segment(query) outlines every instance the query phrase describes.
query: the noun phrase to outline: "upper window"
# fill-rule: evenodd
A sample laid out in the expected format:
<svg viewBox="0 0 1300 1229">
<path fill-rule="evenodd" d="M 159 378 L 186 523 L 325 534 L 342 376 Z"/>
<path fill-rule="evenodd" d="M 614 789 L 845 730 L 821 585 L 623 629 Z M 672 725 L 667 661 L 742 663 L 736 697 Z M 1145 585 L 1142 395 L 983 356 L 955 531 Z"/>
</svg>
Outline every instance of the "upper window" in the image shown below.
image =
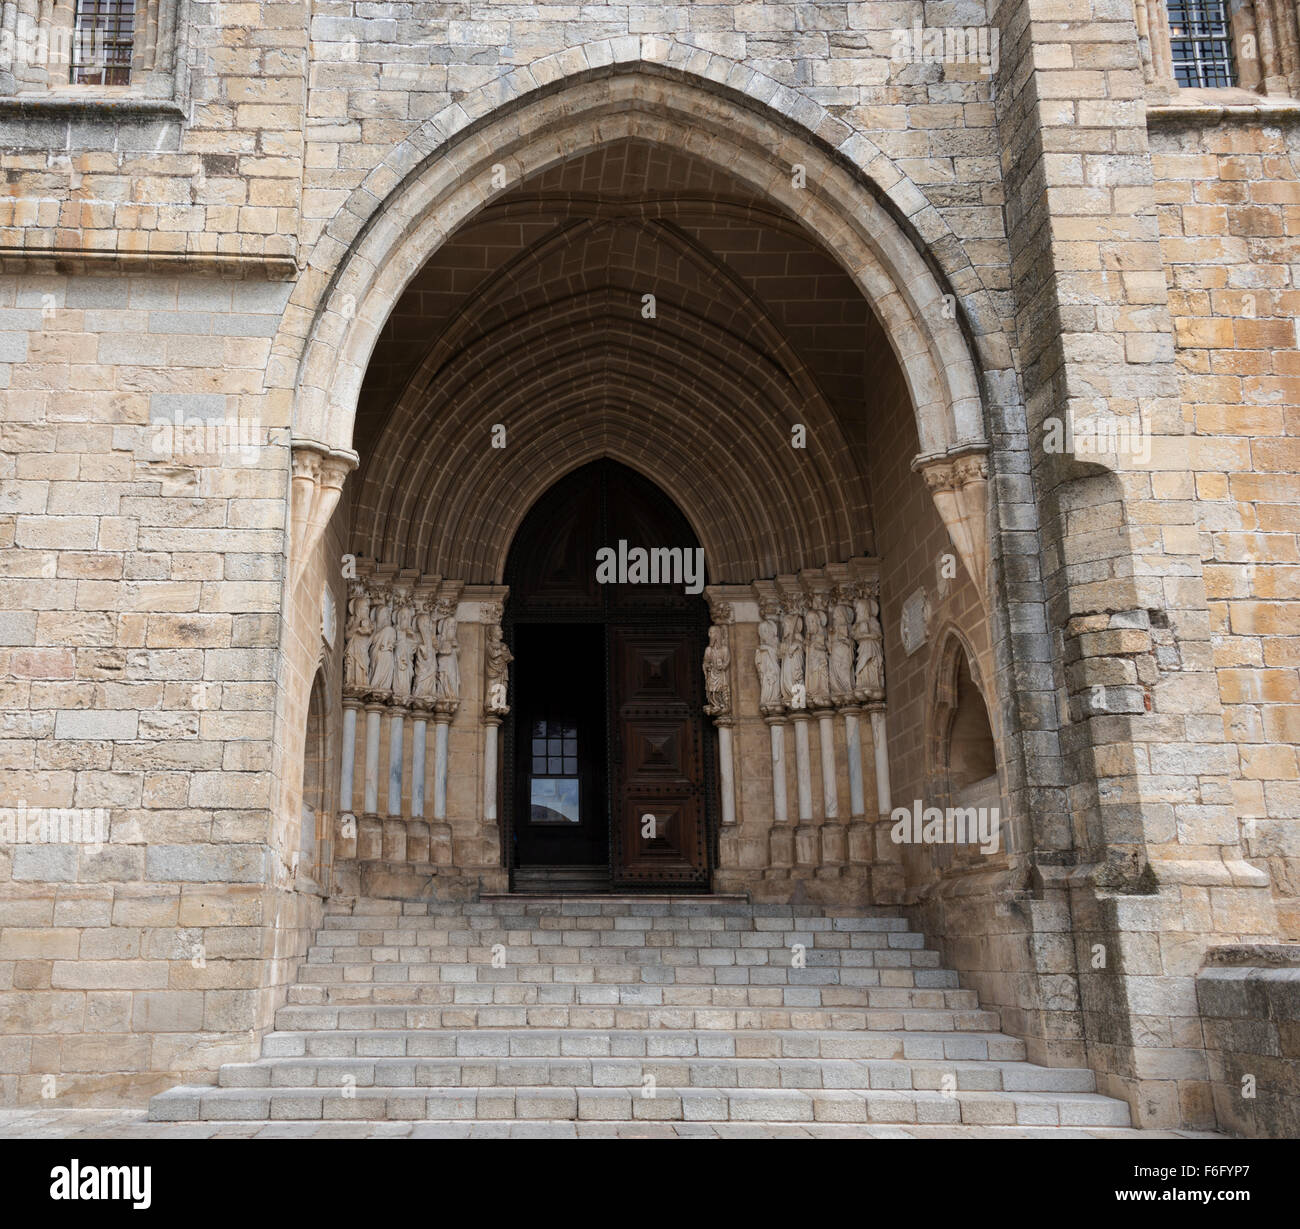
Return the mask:
<svg viewBox="0 0 1300 1229">
<path fill-rule="evenodd" d="M 135 0 L 77 0 L 73 44 L 72 80 L 72 84 L 121 86 L 130 84 L 135 38 Z"/>
<path fill-rule="evenodd" d="M 143 99 L 176 102 L 182 84 L 184 31 L 177 26 L 178 11 L 185 0 L 0 0 L 0 23 L 11 47 L 7 65 L 0 54 L 0 93 L 50 96 L 62 99 L 92 99 L 102 92 L 116 99 Z"/>
<path fill-rule="evenodd" d="M 1300 97 L 1300 40 L 1297 36 L 1295 0 L 1133 0 L 1138 45 L 1146 80 L 1156 93 L 1168 95 L 1170 91 L 1245 90 L 1276 97 Z"/>
<path fill-rule="evenodd" d="M 1175 80 L 1179 86 L 1197 88 L 1226 88 L 1237 84 L 1232 51 L 1232 36 L 1226 0 L 1168 0 L 1167 6 L 1170 36 L 1172 65 Z"/>
</svg>

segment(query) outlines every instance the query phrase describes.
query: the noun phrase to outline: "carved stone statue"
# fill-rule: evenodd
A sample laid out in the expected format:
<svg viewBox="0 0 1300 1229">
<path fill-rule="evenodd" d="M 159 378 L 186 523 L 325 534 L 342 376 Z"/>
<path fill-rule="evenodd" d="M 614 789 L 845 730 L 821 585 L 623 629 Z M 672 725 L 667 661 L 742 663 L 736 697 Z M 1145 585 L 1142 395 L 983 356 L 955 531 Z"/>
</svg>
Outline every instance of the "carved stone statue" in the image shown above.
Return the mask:
<svg viewBox="0 0 1300 1229">
<path fill-rule="evenodd" d="M 386 598 L 377 608 L 376 619 L 376 630 L 371 644 L 370 663 L 369 691 L 384 698 L 391 695 L 393 689 L 395 668 L 396 631 L 392 623 L 392 612 Z"/>
<path fill-rule="evenodd" d="M 841 599 L 837 600 L 832 609 L 829 642 L 830 689 L 833 702 L 838 705 L 850 703 L 854 697 L 854 643 L 850 631 L 852 611 L 849 605 Z"/>
<path fill-rule="evenodd" d="M 403 598 L 397 608 L 397 622 L 395 632 L 395 657 L 393 695 L 396 702 L 401 703 L 410 697 L 412 690 L 414 659 L 417 643 L 414 627 L 414 610 L 409 598 Z"/>
<path fill-rule="evenodd" d="M 504 641 L 500 624 L 494 620 L 487 625 L 485 652 L 486 686 L 485 695 L 485 711 L 491 714 L 503 714 L 508 711 L 507 699 L 508 691 L 508 666 L 514 657 Z"/>
<path fill-rule="evenodd" d="M 826 628 L 827 615 L 820 595 L 815 597 L 806 617 L 806 649 L 805 678 L 808 703 L 814 707 L 827 707 L 830 702 L 830 680 Z"/>
<path fill-rule="evenodd" d="M 354 584 L 350 589 L 344 655 L 344 689 L 347 694 L 363 693 L 368 687 L 370 650 L 374 627 L 371 617 L 371 597 L 362 585 Z"/>
<path fill-rule="evenodd" d="M 804 687 L 804 658 L 803 615 L 797 610 L 787 610 L 782 617 L 782 634 L 778 652 L 781 663 L 781 700 L 787 707 L 801 709 L 806 707 L 806 695 Z"/>
<path fill-rule="evenodd" d="M 706 700 L 705 713 L 711 716 L 721 716 L 730 712 L 729 668 L 730 662 L 730 652 L 728 632 L 726 626 L 715 624 L 709 628 L 709 642 L 704 654 L 703 667 L 705 679 Z"/>
<path fill-rule="evenodd" d="M 460 684 L 459 653 L 455 607 L 449 603 L 440 607 L 444 612 L 438 623 L 437 638 L 438 679 L 437 686 L 438 703 L 449 711 L 453 711 L 459 701 Z"/>
<path fill-rule="evenodd" d="M 857 644 L 857 655 L 854 691 L 858 701 L 884 699 L 884 674 L 883 635 L 880 624 L 878 603 L 872 595 L 861 595 L 855 599 L 855 617 L 852 634 Z"/>
<path fill-rule="evenodd" d="M 759 709 L 764 715 L 775 714 L 781 710 L 781 664 L 779 656 L 777 626 L 773 619 L 764 617 L 758 623 L 758 644 L 754 658 L 760 685 Z"/>
<path fill-rule="evenodd" d="M 417 637 L 414 659 L 414 679 L 412 693 L 414 699 L 423 705 L 432 706 L 437 697 L 437 670 L 436 619 L 428 606 L 422 606 L 416 619 Z"/>
</svg>

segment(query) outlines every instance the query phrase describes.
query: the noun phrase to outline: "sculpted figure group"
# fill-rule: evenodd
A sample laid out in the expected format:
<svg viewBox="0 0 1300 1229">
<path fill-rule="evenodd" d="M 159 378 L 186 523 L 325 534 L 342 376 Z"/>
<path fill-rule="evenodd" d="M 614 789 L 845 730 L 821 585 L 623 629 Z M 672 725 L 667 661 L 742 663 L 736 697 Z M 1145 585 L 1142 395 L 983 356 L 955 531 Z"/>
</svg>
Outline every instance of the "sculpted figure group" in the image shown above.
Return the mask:
<svg viewBox="0 0 1300 1229">
<path fill-rule="evenodd" d="M 760 688 L 760 711 L 767 716 L 808 708 L 817 709 L 880 701 L 884 699 L 884 670 L 883 639 L 877 598 L 864 589 L 856 586 L 849 590 L 837 588 L 829 593 L 799 594 L 781 604 L 764 603 L 758 628 L 758 645 L 754 657 Z"/>
<path fill-rule="evenodd" d="M 397 589 L 380 588 L 355 580 L 350 587 L 344 656 L 344 693 L 369 700 L 453 712 L 460 699 L 459 651 L 455 605 L 447 600 L 434 601 Z"/>
</svg>

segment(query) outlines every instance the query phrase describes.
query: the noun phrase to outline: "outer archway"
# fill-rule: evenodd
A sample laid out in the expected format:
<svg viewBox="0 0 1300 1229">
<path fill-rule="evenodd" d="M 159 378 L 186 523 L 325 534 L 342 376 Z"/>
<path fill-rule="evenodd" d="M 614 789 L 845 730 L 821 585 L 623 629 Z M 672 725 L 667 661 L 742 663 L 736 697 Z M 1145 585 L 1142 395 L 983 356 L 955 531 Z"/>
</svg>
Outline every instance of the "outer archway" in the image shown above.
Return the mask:
<svg viewBox="0 0 1300 1229">
<path fill-rule="evenodd" d="M 948 600 L 960 618 L 980 619 L 995 607 L 988 594 L 984 405 L 1015 402 L 1008 356 L 970 268 L 925 207 L 899 211 L 907 186 L 885 193 L 851 153 L 861 142 L 832 151 L 795 119 L 679 71 L 632 65 L 575 77 L 491 111 L 381 170 L 324 239 L 299 295 L 302 353 L 295 433 L 299 450 L 364 451 L 367 467 L 356 479 L 348 546 L 371 562 L 372 608 L 414 609 L 453 629 L 469 662 L 461 708 L 424 718 L 386 708 L 373 749 L 357 741 L 356 759 L 416 774 L 415 745 L 428 748 L 417 790 L 390 789 L 387 811 L 362 820 L 356 846 L 362 890 L 384 882 L 364 867 L 401 862 L 420 869 L 411 887 L 423 891 L 430 872 L 457 890 L 502 890 L 500 724 L 486 669 L 508 597 L 504 561 L 513 533 L 537 496 L 570 469 L 606 457 L 640 468 L 678 503 L 720 569 L 709 604 L 714 631 L 730 642 L 733 695 L 715 716 L 734 776 L 721 792 L 717 891 L 760 886 L 776 900 L 811 891 L 821 899 L 898 900 L 899 858 L 877 839 L 878 817 L 889 809 L 892 747 L 909 742 L 910 709 L 886 719 L 881 686 L 865 681 L 861 701 L 842 690 L 806 714 L 784 696 L 764 714 L 752 671 L 771 635 L 820 655 L 855 626 L 870 645 L 882 620 L 900 700 L 923 660 L 893 644 L 901 602 L 919 574 L 880 561 L 956 547 L 969 573 Z M 835 432 L 820 389 L 757 310 L 743 316 L 744 296 L 708 266 L 678 218 L 595 204 L 569 231 L 614 251 L 656 229 L 673 259 L 751 327 L 730 332 L 706 312 L 690 315 L 708 357 L 692 365 L 680 340 L 649 345 L 624 324 L 628 284 L 585 280 L 576 261 L 568 296 L 524 293 L 565 250 L 542 244 L 498 265 L 495 286 L 475 287 L 466 326 L 430 332 L 426 360 L 403 386 L 382 448 L 358 444 L 357 405 L 381 335 L 425 268 L 489 214 L 517 222 L 510 196 L 555 169 L 628 145 L 671 149 L 722 169 L 791 229 L 815 235 L 874 315 L 902 417 L 890 421 L 889 452 L 866 500 L 854 490 L 854 457 L 816 475 L 792 475 L 772 443 L 754 449 L 731 471 L 698 449 L 691 428 L 714 412 L 741 451 L 752 441 L 732 425 L 788 425 L 797 411 Z M 527 467 L 510 469 L 484 454 L 489 408 L 510 405 L 512 428 L 537 429 Z M 644 390 L 683 430 L 682 464 L 644 438 Z M 573 354 L 619 355 L 582 381 Z M 872 502 L 889 507 L 895 525 L 876 537 Z M 445 793 L 422 812 L 413 805 L 433 779 Z M 907 792 L 921 779 L 908 765 L 894 779 Z M 401 482 L 413 466 L 428 482 Z"/>
<path fill-rule="evenodd" d="M 833 153 L 796 121 L 752 98 L 740 101 L 720 85 L 691 83 L 683 74 L 634 60 L 608 75 L 581 75 L 542 94 L 528 95 L 471 125 L 465 117 L 436 117 L 397 152 L 395 166 L 377 173 L 318 245 L 314 273 L 304 279 L 297 299 L 308 341 L 281 338 L 283 358 L 298 362 L 294 440 L 342 452 L 349 450 L 356 397 L 379 329 L 409 279 L 440 242 L 498 190 L 560 160 L 613 140 L 639 138 L 685 149 L 726 168 L 796 217 L 835 252 L 880 317 L 903 370 L 916 412 L 923 457 L 982 446 L 985 440 L 979 376 L 958 316 L 979 332 L 985 378 L 996 380 L 1010 368 L 1009 352 L 969 264 L 958 295 L 940 281 L 918 243 L 938 240 L 946 228 L 918 194 L 910 198 L 888 160 L 861 161 L 876 152 L 846 130 Z M 872 173 L 886 178 L 893 195 L 887 207 L 872 191 Z M 773 128 L 784 134 L 778 149 L 772 147 Z"/>
</svg>

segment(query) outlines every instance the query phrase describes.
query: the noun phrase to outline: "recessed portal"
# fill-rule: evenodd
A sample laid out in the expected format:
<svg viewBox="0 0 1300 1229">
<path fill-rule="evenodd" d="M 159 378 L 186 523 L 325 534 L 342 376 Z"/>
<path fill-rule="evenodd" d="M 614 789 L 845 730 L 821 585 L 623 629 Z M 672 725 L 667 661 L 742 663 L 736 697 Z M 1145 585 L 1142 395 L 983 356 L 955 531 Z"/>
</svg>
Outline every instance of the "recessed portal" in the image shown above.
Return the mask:
<svg viewBox="0 0 1300 1229">
<path fill-rule="evenodd" d="M 704 722 L 701 670 L 708 616 L 703 596 L 687 592 L 700 546 L 686 519 L 658 487 L 625 466 L 606 459 L 580 468 L 546 492 L 524 520 L 512 544 L 505 576 L 510 592 L 504 628 L 515 662 L 505 748 L 505 824 L 512 887 L 523 891 L 708 890 L 714 784 L 712 733 Z M 598 568 L 598 554 L 606 547 L 621 561 L 616 567 Z"/>
</svg>

